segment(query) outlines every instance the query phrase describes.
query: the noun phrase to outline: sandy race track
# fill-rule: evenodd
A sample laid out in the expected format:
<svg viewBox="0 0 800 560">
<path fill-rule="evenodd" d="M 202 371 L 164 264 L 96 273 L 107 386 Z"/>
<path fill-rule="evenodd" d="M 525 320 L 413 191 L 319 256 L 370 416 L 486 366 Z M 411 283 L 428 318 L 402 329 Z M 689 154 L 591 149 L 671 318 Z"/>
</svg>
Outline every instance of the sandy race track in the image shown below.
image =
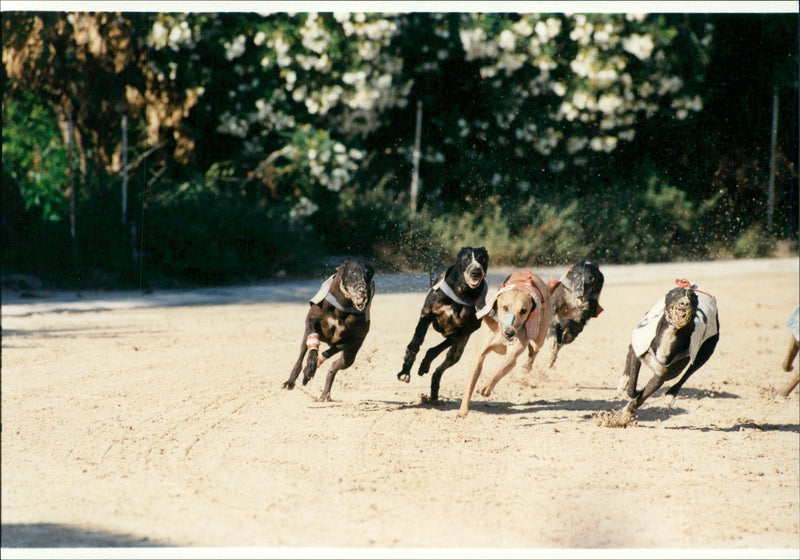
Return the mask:
<svg viewBox="0 0 800 560">
<path fill-rule="evenodd" d="M 797 389 L 786 399 L 776 393 L 793 375 L 780 369 L 791 336 L 784 323 L 798 304 L 798 259 L 759 260 L 602 267 L 607 279 L 600 301 L 605 310 L 571 346 L 565 346 L 551 371 L 540 354 L 532 374 L 514 370 L 489 398 L 475 396 L 469 417 L 456 419 L 475 339 L 469 343 L 463 359 L 443 376 L 439 407 L 424 403 L 430 381 L 413 373 L 410 385 L 395 379 L 427 286 L 427 275 L 378 277 L 370 332 L 354 366 L 337 376 L 329 403 L 317 403 L 328 365 L 305 387 L 281 390 L 299 349 L 307 303 L 320 281 L 149 295 L 108 293 L 21 296 L 2 293 L 2 542 L 4 556 L 21 547 L 317 547 L 419 550 L 514 549 L 661 549 L 746 550 L 796 558 L 800 552 L 800 409 Z M 687 383 L 672 409 L 663 405 L 663 388 L 640 409 L 636 423 L 625 428 L 601 427 L 596 418 L 624 403 L 615 391 L 633 326 L 678 277 L 687 277 L 718 298 L 722 337 L 712 360 Z M 431 330 L 422 350 L 441 338 Z M 495 289 L 501 272 L 492 270 L 490 286 Z M 546 278 L 564 270 L 534 270 Z"/>
</svg>

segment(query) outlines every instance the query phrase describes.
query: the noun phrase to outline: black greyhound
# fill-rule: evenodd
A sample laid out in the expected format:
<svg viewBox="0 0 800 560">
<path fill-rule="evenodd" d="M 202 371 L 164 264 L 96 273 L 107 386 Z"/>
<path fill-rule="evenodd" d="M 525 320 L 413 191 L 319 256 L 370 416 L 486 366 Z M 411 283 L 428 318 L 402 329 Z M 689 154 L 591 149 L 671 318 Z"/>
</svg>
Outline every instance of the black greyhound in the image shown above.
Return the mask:
<svg viewBox="0 0 800 560">
<path fill-rule="evenodd" d="M 369 310 L 375 291 L 373 266 L 360 259 L 346 258 L 337 268 L 336 273 L 325 281 L 318 292 L 310 301 L 310 307 L 305 320 L 305 328 L 299 356 L 283 388 L 293 389 L 303 363 L 304 356 L 308 351 L 308 358 L 303 373 L 303 386 L 313 378 L 318 367 L 328 358 L 341 351 L 341 355 L 330 367 L 319 401 L 330 401 L 330 391 L 336 373 L 351 366 L 369 330 L 370 325 Z M 326 343 L 330 347 L 318 356 L 320 342 Z"/>
<path fill-rule="evenodd" d="M 411 341 L 407 347 L 401 372 L 396 377 L 407 384 L 410 380 L 410 371 L 430 325 L 444 336 L 444 341 L 428 350 L 419 366 L 418 375 L 425 375 L 429 370 L 432 362 L 440 353 L 449 348 L 445 358 L 432 374 L 429 401 L 437 403 L 441 377 L 445 370 L 458 362 L 472 333 L 479 328 L 481 321 L 476 318 L 476 308 L 480 309 L 484 304 L 488 289 L 485 278 L 489 263 L 489 254 L 485 248 L 462 247 L 457 255 L 455 264 L 439 275 L 428 291 L 421 310 L 420 317 Z"/>
</svg>

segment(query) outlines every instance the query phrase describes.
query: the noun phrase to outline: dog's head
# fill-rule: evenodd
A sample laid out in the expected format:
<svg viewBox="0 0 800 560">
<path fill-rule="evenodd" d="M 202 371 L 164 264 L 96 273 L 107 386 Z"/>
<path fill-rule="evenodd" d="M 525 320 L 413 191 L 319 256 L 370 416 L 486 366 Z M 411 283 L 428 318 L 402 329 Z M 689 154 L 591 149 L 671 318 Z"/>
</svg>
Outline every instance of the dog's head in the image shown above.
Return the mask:
<svg viewBox="0 0 800 560">
<path fill-rule="evenodd" d="M 361 312 L 365 309 L 373 292 L 373 283 L 374 269 L 370 264 L 363 260 L 348 257 L 344 259 L 337 269 L 337 272 L 340 278 L 340 286 L 343 293 L 352 301 L 355 308 Z"/>
<path fill-rule="evenodd" d="M 457 255 L 456 262 L 456 266 L 459 274 L 463 279 L 469 288 L 475 288 L 479 286 L 484 279 L 489 263 L 489 255 L 487 250 L 483 247 L 474 248 L 472 247 L 462 247 Z"/>
<path fill-rule="evenodd" d="M 580 261 L 571 266 L 561 283 L 562 289 L 558 289 L 551 328 L 558 344 L 567 344 L 573 341 L 583 329 L 588 320 L 599 315 L 602 310 L 598 301 L 604 282 L 604 277 L 597 264 L 585 261 Z"/>
<path fill-rule="evenodd" d="M 495 303 L 495 310 L 497 319 L 500 329 L 501 339 L 504 344 L 509 345 L 514 344 L 517 339 L 519 330 L 523 328 L 530 314 L 535 308 L 535 302 L 532 296 L 520 289 L 511 289 L 498 294 Z"/>
<path fill-rule="evenodd" d="M 678 329 L 682 328 L 693 322 L 698 304 L 698 298 L 694 291 L 688 288 L 678 287 L 669 291 L 665 297 L 665 315 L 668 322 Z"/>
</svg>

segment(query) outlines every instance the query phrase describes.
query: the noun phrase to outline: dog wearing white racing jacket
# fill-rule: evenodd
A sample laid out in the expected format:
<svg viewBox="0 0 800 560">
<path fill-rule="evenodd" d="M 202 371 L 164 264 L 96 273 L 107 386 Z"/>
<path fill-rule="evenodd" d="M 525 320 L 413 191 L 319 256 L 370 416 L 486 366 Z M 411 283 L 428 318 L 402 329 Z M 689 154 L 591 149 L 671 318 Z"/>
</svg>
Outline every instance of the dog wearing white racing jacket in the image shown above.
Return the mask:
<svg viewBox="0 0 800 560">
<path fill-rule="evenodd" d="M 683 372 L 682 378 L 666 391 L 667 405 L 672 405 L 680 389 L 692 374 L 705 364 L 715 350 L 719 337 L 719 322 L 716 298 L 685 279 L 677 279 L 677 287 L 668 292 L 664 298 L 656 303 L 634 329 L 628 352 L 625 369 L 618 383 L 618 390 L 624 389 L 629 400 L 624 409 L 626 413 L 632 413 L 642 405 L 644 401 L 666 382 L 677 377 Z M 637 390 L 638 374 L 643 363 L 652 371 L 653 376 L 641 390 Z"/>
</svg>

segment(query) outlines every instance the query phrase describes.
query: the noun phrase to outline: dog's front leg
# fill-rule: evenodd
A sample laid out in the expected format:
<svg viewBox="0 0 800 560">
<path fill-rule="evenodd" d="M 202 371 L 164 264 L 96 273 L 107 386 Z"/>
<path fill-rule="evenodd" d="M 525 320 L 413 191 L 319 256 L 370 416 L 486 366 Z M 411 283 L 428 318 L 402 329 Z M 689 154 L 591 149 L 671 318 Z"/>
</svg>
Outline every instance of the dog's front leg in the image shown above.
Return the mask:
<svg viewBox="0 0 800 560">
<path fill-rule="evenodd" d="M 289 390 L 293 389 L 300 371 L 307 349 L 306 340 L 308 336 L 304 334 L 301 344 L 300 354 L 291 371 L 288 380 L 282 384 L 282 388 Z"/>
<path fill-rule="evenodd" d="M 553 368 L 555 363 L 562 344 L 559 344 L 557 339 L 553 337 L 550 357 L 548 365 L 548 368 Z M 533 360 L 534 354 L 531 353 L 529 347 L 529 362 L 528 371 L 530 371 Z"/>
<path fill-rule="evenodd" d="M 664 376 L 656 374 L 646 383 L 643 389 L 634 393 L 634 396 L 631 396 L 629 391 L 629 401 L 624 409 L 628 413 L 632 413 L 642 405 L 644 401 L 662 386 L 665 381 Z"/>
<path fill-rule="evenodd" d="M 481 374 L 485 358 L 490 348 L 487 346 L 482 349 L 477 351 L 471 368 L 472 374 L 458 411 L 457 417 L 462 418 L 466 417 L 469 411 L 469 406 L 471 398 L 478 380 Z"/>
<path fill-rule="evenodd" d="M 627 394 L 631 379 L 633 376 L 633 389 L 635 390 L 638 379 L 638 375 L 641 365 L 640 361 L 634 352 L 631 345 L 629 345 L 624 370 L 618 381 L 617 390 L 618 394 L 623 393 Z"/>
<path fill-rule="evenodd" d="M 518 341 L 515 345 L 507 349 L 505 360 L 503 361 L 500 369 L 492 378 L 488 383 L 479 390 L 479 394 L 485 397 L 490 396 L 494 388 L 499 381 L 513 369 L 517 362 L 518 357 L 525 349 L 528 345 L 527 343 L 523 344 Z"/>
<path fill-rule="evenodd" d="M 401 381 L 408 383 L 410 382 L 410 371 L 421 345 L 424 340 L 427 331 L 434 318 L 432 314 L 427 314 L 423 313 L 420 317 L 411 341 L 407 347 L 401 371 L 397 374 L 397 378 Z"/>
<path fill-rule="evenodd" d="M 703 366 L 712 355 L 719 339 L 718 334 L 703 342 L 692 365 L 687 369 L 678 382 L 671 386 L 666 392 L 665 397 L 667 406 L 672 407 L 679 391 L 692 374 Z"/>
</svg>

